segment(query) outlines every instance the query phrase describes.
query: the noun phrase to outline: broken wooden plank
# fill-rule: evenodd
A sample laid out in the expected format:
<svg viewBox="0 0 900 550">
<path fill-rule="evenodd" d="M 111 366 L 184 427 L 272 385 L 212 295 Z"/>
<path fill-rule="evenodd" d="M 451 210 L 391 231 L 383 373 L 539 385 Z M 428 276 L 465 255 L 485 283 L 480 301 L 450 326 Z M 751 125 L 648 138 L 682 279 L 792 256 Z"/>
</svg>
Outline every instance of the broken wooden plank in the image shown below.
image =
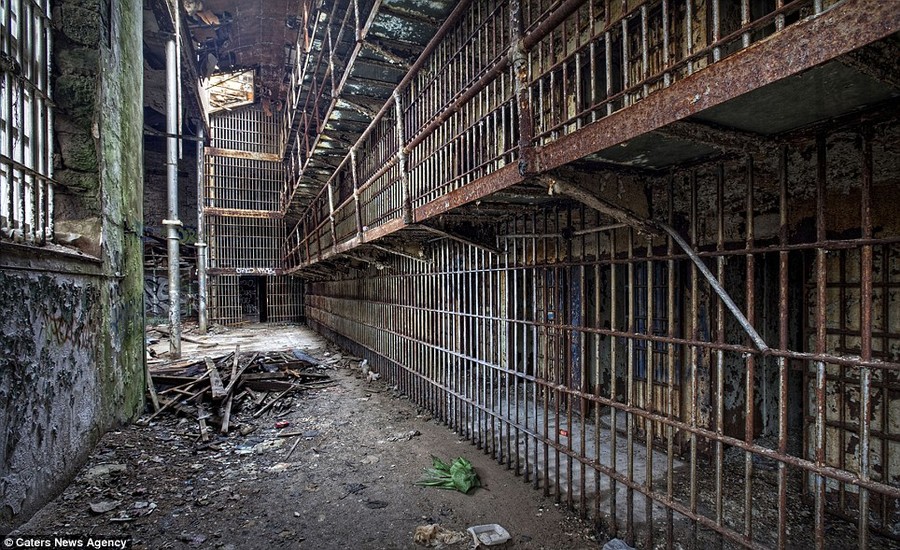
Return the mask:
<svg viewBox="0 0 900 550">
<path fill-rule="evenodd" d="M 207 347 L 213 347 L 218 345 L 218 343 L 208 342 L 201 340 L 189 337 L 182 334 L 180 339 L 187 342 L 195 343 L 199 345 L 203 345 Z M 166 335 L 166 336 L 170 336 L 171 334 L 170 330 L 166 327 L 162 326 L 157 326 L 151 329 Z"/>
<path fill-rule="evenodd" d="M 213 399 L 218 400 L 223 398 L 227 395 L 219 373 L 217 367 L 209 357 L 205 358 L 208 374 L 209 372 L 210 384 Z"/>
<path fill-rule="evenodd" d="M 241 367 L 231 378 L 228 385 L 224 390 L 226 396 L 231 394 L 237 385 L 241 382 L 248 376 L 244 374 L 247 369 L 251 366 L 252 362 Z"/>
<path fill-rule="evenodd" d="M 192 359 L 188 359 L 172 362 L 164 362 L 163 366 L 155 367 L 152 370 L 155 375 L 166 373 L 167 374 L 175 373 L 199 364 L 204 361 L 201 359 L 194 358 Z"/>
<path fill-rule="evenodd" d="M 145 363 L 144 369 L 145 371 L 146 382 L 149 394 L 150 394 L 151 402 L 154 408 L 154 412 L 158 412 L 160 410 L 160 406 L 156 390 L 155 383 L 149 369 L 149 366 Z"/>
<path fill-rule="evenodd" d="M 200 437 L 203 442 L 208 442 L 209 440 L 208 428 L 206 424 L 206 418 L 199 418 L 198 422 L 200 427 Z"/>
<path fill-rule="evenodd" d="M 264 412 L 270 408 L 288 393 L 294 389 L 292 385 L 291 387 L 283 391 L 277 395 L 253 414 L 254 419 L 259 416 Z"/>
<path fill-rule="evenodd" d="M 164 375 L 154 375 L 153 378 L 157 386 L 168 386 L 172 385 L 181 386 L 196 382 L 199 378 L 196 376 L 186 376 Z M 166 390 L 159 390 L 160 392 L 166 391 L 171 388 L 167 388 Z"/>
<path fill-rule="evenodd" d="M 229 430 L 230 417 L 231 415 L 233 400 L 233 394 L 228 396 L 224 406 L 224 411 L 222 423 L 220 431 L 223 434 L 227 434 Z"/>
<path fill-rule="evenodd" d="M 298 445 L 303 438 L 302 437 L 298 437 L 292 446 L 287 455 L 285 459 L 286 461 L 291 456 Z"/>
<path fill-rule="evenodd" d="M 205 442 L 209 441 L 209 430 L 206 421 L 206 419 L 210 417 L 210 414 L 206 408 L 202 403 L 197 410 L 197 417 L 200 428 L 200 437 L 201 441 Z"/>
<path fill-rule="evenodd" d="M 235 346 L 234 359 L 232 365 L 231 373 L 230 382 L 229 386 L 231 386 L 235 380 L 236 380 L 240 357 L 240 346 L 239 344 Z"/>
<path fill-rule="evenodd" d="M 246 387 L 256 391 L 288 391 L 294 388 L 294 385 L 290 382 L 286 382 L 275 380 L 244 380 L 242 384 Z"/>
<path fill-rule="evenodd" d="M 207 388 L 201 388 L 189 397 L 183 400 L 174 399 L 165 404 L 149 418 L 145 421 L 148 423 L 161 413 L 171 407 L 176 408 L 184 402 L 187 402 L 205 392 Z M 190 387 L 206 378 L 206 374 L 189 385 Z"/>
</svg>

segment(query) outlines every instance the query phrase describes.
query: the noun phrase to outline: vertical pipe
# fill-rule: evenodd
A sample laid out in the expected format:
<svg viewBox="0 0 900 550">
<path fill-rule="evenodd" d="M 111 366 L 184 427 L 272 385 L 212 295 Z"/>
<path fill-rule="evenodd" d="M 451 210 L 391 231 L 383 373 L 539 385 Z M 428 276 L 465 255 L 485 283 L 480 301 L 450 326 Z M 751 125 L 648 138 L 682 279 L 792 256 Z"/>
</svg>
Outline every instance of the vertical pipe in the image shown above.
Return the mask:
<svg viewBox="0 0 900 550">
<path fill-rule="evenodd" d="M 712 33 L 711 40 L 714 45 L 718 43 L 721 38 L 721 17 L 720 0 L 712 0 L 711 16 L 712 20 Z M 721 47 L 717 45 L 713 49 L 713 62 L 718 62 L 721 58 Z"/>
<path fill-rule="evenodd" d="M 816 276 L 816 295 L 815 322 L 816 330 L 815 353 L 824 354 L 826 350 L 827 303 L 826 280 L 827 269 L 826 262 L 826 250 L 821 246 L 826 238 L 825 211 L 826 177 L 826 137 L 819 133 L 816 138 L 816 238 L 817 244 L 815 270 Z M 815 414 L 815 462 L 818 467 L 825 465 L 825 413 L 826 367 L 824 361 L 816 361 Z M 817 549 L 822 550 L 825 546 L 825 479 L 820 473 L 814 475 L 815 491 L 815 544 Z"/>
<path fill-rule="evenodd" d="M 200 334 L 206 334 L 208 329 L 207 302 L 207 245 L 205 241 L 204 219 L 205 183 L 204 130 L 200 120 L 197 135 L 198 140 L 196 148 L 197 160 L 197 258 L 198 284 L 198 328 Z"/>
<path fill-rule="evenodd" d="M 656 313 L 654 301 L 654 265 L 652 260 L 653 252 L 653 237 L 648 235 L 646 247 L 646 284 L 645 295 L 646 305 L 645 312 L 646 316 L 645 331 L 647 336 L 654 335 L 654 318 Z M 654 348 L 655 342 L 646 339 L 645 344 L 645 398 L 644 407 L 646 411 L 654 412 Z M 648 492 L 653 492 L 653 450 L 654 424 L 650 419 L 644 419 L 646 456 L 645 463 L 645 487 Z M 644 544 L 646 548 L 653 548 L 653 502 L 650 496 L 645 495 L 645 540 Z"/>
<path fill-rule="evenodd" d="M 698 369 L 700 349 L 696 346 L 691 346 L 690 375 L 690 397 L 688 401 L 690 409 L 690 423 L 692 428 L 696 428 L 698 424 L 698 406 L 697 399 L 699 391 Z M 690 436 L 690 511 L 696 515 L 698 505 L 697 498 L 697 435 L 692 430 Z M 690 315 L 693 341 L 699 341 L 700 335 L 699 319 L 698 314 L 699 307 L 697 267 L 691 266 L 690 276 L 691 294 L 691 310 Z M 692 170 L 690 178 L 690 212 L 691 240 L 692 248 L 696 249 L 699 242 L 697 210 L 697 183 L 696 172 Z M 692 538 L 695 545 L 698 539 L 698 524 L 696 520 L 691 520 Z"/>
<path fill-rule="evenodd" d="M 649 13 L 647 3 L 641 4 L 641 64 L 641 80 L 645 82 L 643 86 L 643 93 L 642 97 L 646 97 L 649 93 L 649 85 L 646 81 L 649 75 Z M 648 532 L 652 532 L 652 529 L 648 529 Z"/>
<path fill-rule="evenodd" d="M 627 331 L 629 335 L 626 344 L 626 403 L 628 407 L 635 407 L 634 354 L 635 335 L 636 328 L 635 307 L 634 230 L 630 226 L 627 230 L 627 281 L 626 285 L 627 323 Z M 634 448 L 635 415 L 631 412 L 626 412 L 626 473 L 628 482 L 634 482 L 634 469 L 635 465 Z M 634 487 L 629 483 L 626 490 L 626 542 L 631 545 L 635 544 L 634 533 Z"/>
<path fill-rule="evenodd" d="M 606 100 L 606 111 L 607 115 L 611 115 L 613 111 L 613 105 L 610 99 L 609 99 L 612 94 L 613 86 L 612 68 L 613 64 L 612 41 L 611 33 L 608 29 L 604 34 L 605 48 L 605 72 Z M 608 13 L 607 9 L 607 17 L 609 17 Z"/>
<path fill-rule="evenodd" d="M 872 357 L 873 273 L 873 246 L 869 244 L 863 246 L 861 252 L 860 325 L 861 361 L 869 361 Z M 862 480 L 868 481 L 869 477 L 870 426 L 871 420 L 871 369 L 867 367 L 860 367 L 860 402 L 859 421 L 860 425 L 859 464 L 859 475 Z M 864 131 L 862 137 L 861 227 L 863 239 L 871 239 L 873 234 L 871 214 L 872 152 L 870 136 Z M 867 489 L 859 487 L 859 517 L 858 540 L 860 550 L 868 548 L 869 494 Z M 887 327 L 887 316 L 884 323 Z M 882 301 L 887 299 L 882 295 Z"/>
<path fill-rule="evenodd" d="M 687 72 L 689 76 L 693 73 L 694 63 L 692 59 L 693 51 L 693 0 L 685 0 L 685 20 L 686 24 L 685 35 L 685 41 L 686 55 L 688 59 L 687 66 Z"/>
<path fill-rule="evenodd" d="M 716 301 L 716 342 L 717 346 L 715 350 L 716 363 L 715 412 L 715 429 L 717 437 L 715 444 L 715 493 L 716 524 L 720 526 L 724 523 L 724 509 L 723 505 L 724 487 L 723 475 L 724 457 L 724 445 L 720 438 L 724 435 L 724 376 L 725 372 L 724 357 L 724 351 L 720 346 L 725 343 L 725 318 L 723 299 L 719 297 Z M 724 250 L 725 228 L 724 204 L 725 198 L 725 168 L 723 163 L 719 163 L 717 169 L 716 192 L 717 208 L 716 206 L 717 237 L 716 250 L 717 280 L 720 286 L 725 287 L 725 257 L 721 254 Z M 722 535 L 717 532 L 716 539 L 720 547 L 722 546 Z M 714 9 L 718 2 L 714 0 Z"/>
<path fill-rule="evenodd" d="M 671 339 L 675 337 L 675 324 L 676 316 L 680 314 L 675 309 L 675 262 L 672 258 L 674 250 L 674 244 L 670 235 L 667 239 L 667 254 L 670 258 L 667 263 L 667 336 Z M 671 421 L 675 419 L 674 403 L 675 399 L 675 370 L 676 352 L 675 345 L 669 341 L 667 345 L 667 372 L 666 415 Z M 672 499 L 674 494 L 674 446 L 675 431 L 672 425 L 668 425 L 666 429 L 667 458 L 666 481 L 666 492 L 667 498 Z M 669 173 L 667 194 L 668 218 L 667 222 L 671 227 L 674 222 L 674 194 L 675 180 L 674 175 Z M 673 550 L 674 544 L 674 515 L 671 507 L 666 507 L 666 550 Z M 664 21 L 666 20 L 664 0 Z"/>
<path fill-rule="evenodd" d="M 323 190 L 327 193 L 327 200 L 328 212 L 329 226 L 331 237 L 330 241 L 333 248 L 337 243 L 337 238 L 335 224 L 335 218 L 334 213 L 335 209 L 334 202 L 334 185 L 330 179 Z"/>
<path fill-rule="evenodd" d="M 783 249 L 779 253 L 779 349 L 786 350 L 789 342 L 788 309 L 789 297 L 788 291 L 789 279 L 789 252 Z M 783 356 L 778 358 L 779 379 L 779 423 L 778 452 L 783 455 L 787 453 L 788 391 L 788 362 Z M 783 247 L 788 244 L 788 196 L 787 191 L 788 169 L 788 151 L 786 145 L 780 151 L 779 174 L 780 185 L 779 200 L 779 215 L 780 219 L 779 244 Z M 787 470 L 785 462 L 778 462 L 778 507 L 777 546 L 778 550 L 785 550 L 787 543 Z"/>
<path fill-rule="evenodd" d="M 746 359 L 745 388 L 745 441 L 752 443 L 755 434 L 754 411 L 754 399 L 756 358 L 754 354 L 749 354 Z M 744 537 L 752 541 L 753 481 L 753 454 L 745 451 L 744 508 Z M 754 166 L 752 156 L 748 156 L 746 165 L 747 195 L 746 220 L 746 247 L 748 251 L 755 247 L 754 233 Z M 746 257 L 746 284 L 745 288 L 746 298 L 746 316 L 749 324 L 753 325 L 755 321 L 755 256 L 749 252 Z M 745 0 L 741 4 L 747 4 Z M 765 376 L 762 383 L 765 384 Z"/>
<path fill-rule="evenodd" d="M 610 330 L 618 330 L 618 295 L 619 289 L 617 277 L 616 250 L 616 230 L 612 229 L 609 233 L 610 280 L 609 284 L 610 300 Z M 610 406 L 610 469 L 613 473 L 617 473 L 617 447 L 618 423 L 617 415 L 618 409 Z M 610 348 L 610 388 L 609 392 L 611 401 L 617 402 L 617 373 L 618 367 L 617 344 L 617 338 L 611 336 L 609 340 Z M 609 492 L 610 500 L 610 530 L 613 535 L 618 536 L 617 484 L 615 478 L 609 477 L 610 488 Z"/>
<path fill-rule="evenodd" d="M 406 146 L 404 132 L 403 117 L 402 96 L 395 90 L 393 95 L 394 99 L 396 122 L 398 167 L 400 172 L 401 184 L 401 189 L 402 219 L 405 224 L 413 224 L 413 218 L 412 205 L 410 193 L 410 186 L 407 162 L 408 153 Z"/>
<path fill-rule="evenodd" d="M 166 42 L 166 54 L 167 140 L 167 190 L 168 206 L 167 219 L 163 221 L 167 228 L 169 295 L 169 358 L 179 358 L 181 354 L 180 286 L 179 275 L 179 238 L 177 227 L 181 225 L 178 215 L 178 199 L 177 164 L 178 142 L 176 136 L 179 130 L 177 126 L 177 70 L 175 41 L 171 39 Z"/>
</svg>

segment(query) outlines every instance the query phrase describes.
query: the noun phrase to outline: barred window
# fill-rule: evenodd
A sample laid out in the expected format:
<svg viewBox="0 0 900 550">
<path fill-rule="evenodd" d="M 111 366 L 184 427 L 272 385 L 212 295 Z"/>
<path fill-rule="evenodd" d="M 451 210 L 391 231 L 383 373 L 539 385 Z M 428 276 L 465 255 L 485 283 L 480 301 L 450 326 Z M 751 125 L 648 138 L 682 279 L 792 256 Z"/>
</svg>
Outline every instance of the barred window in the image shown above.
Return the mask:
<svg viewBox="0 0 900 550">
<path fill-rule="evenodd" d="M 50 84 L 50 67 L 51 37 L 49 0 L 0 0 L 0 240 L 41 244 L 52 238 L 53 193 L 52 176 L 52 120 Z"/>
</svg>

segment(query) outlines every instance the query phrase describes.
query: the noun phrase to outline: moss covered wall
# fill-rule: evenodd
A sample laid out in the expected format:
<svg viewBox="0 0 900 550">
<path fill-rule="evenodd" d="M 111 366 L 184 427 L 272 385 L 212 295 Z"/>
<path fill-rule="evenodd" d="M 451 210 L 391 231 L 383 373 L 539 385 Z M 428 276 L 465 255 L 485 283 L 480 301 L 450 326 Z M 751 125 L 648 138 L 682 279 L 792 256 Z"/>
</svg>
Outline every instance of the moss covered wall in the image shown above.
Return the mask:
<svg viewBox="0 0 900 550">
<path fill-rule="evenodd" d="M 77 225 L 88 238 L 93 259 L 0 243 L 0 427 L 0 535 L 8 532 L 61 490 L 79 468 L 99 436 L 108 429 L 137 417 L 143 405 L 143 354 L 142 179 L 143 146 L 142 5 L 138 0 L 59 0 L 54 3 L 54 91 L 56 102 L 56 176 L 61 185 L 56 204 L 58 223 Z"/>
</svg>

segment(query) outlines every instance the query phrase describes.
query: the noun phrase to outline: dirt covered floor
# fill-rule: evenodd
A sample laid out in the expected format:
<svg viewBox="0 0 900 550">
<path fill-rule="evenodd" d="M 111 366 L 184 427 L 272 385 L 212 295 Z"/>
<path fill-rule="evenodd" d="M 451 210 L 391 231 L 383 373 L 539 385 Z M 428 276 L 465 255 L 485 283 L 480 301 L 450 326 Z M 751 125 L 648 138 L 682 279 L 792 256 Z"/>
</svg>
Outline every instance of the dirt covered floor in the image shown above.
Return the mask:
<svg viewBox="0 0 900 550">
<path fill-rule="evenodd" d="M 156 549 L 209 548 L 233 549 L 280 548 L 422 548 L 413 541 L 417 527 L 433 523 L 459 533 L 474 525 L 497 523 L 509 531 L 512 540 L 499 548 L 569 549 L 602 547 L 589 524 L 562 510 L 531 486 L 416 407 L 381 380 L 366 382 L 356 360 L 302 326 L 250 326 L 201 337 L 187 333 L 195 342 L 184 342 L 184 356 L 223 355 L 240 343 L 241 351 L 301 351 L 322 362 L 318 370 L 334 382 L 291 394 L 254 419 L 252 405 L 235 409 L 228 435 L 215 434 L 207 444 L 199 441 L 198 419 L 165 412 L 143 426 L 140 422 L 104 435 L 87 463 L 66 490 L 15 533 L 29 535 L 123 535 L 131 538 L 134 548 Z M 473 463 L 484 487 L 467 494 L 414 485 L 434 455 L 447 460 L 462 456 Z M 163 336 L 152 344 L 155 365 L 164 365 L 168 341 Z M 445 548 L 472 548 L 472 538 L 467 534 Z M 275 422 L 289 423 L 276 429 Z"/>
</svg>

